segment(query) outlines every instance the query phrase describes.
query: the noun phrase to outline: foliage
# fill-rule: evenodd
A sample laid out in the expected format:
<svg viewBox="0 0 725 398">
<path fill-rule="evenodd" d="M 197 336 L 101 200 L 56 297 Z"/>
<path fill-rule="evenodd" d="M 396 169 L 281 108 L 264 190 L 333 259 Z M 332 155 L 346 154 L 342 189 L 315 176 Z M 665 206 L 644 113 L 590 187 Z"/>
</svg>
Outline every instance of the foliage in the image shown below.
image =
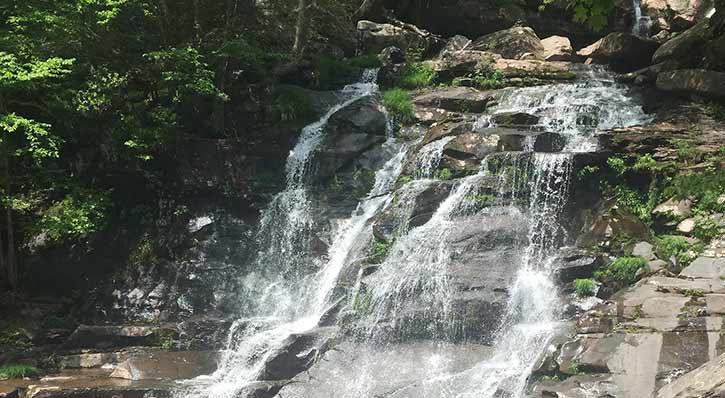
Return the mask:
<svg viewBox="0 0 725 398">
<path fill-rule="evenodd" d="M 383 97 L 383 104 L 396 122 L 406 124 L 412 122 L 415 117 L 415 108 L 409 95 L 405 90 L 397 88 L 384 92 Z"/>
<path fill-rule="evenodd" d="M 686 238 L 679 236 L 667 235 L 656 238 L 656 250 L 660 258 L 675 262 L 673 264 L 683 268 L 688 265 L 697 258 L 703 249 L 702 244 L 692 244 L 688 242 Z"/>
<path fill-rule="evenodd" d="M 497 89 L 501 88 L 505 86 L 504 77 L 503 73 L 499 70 L 495 70 L 492 65 L 486 63 L 486 66 L 476 71 L 476 72 L 472 77 L 476 85 L 484 89 Z"/>
<path fill-rule="evenodd" d="M 347 62 L 352 66 L 357 68 L 366 69 L 378 68 L 381 66 L 381 62 L 377 55 L 373 54 L 368 54 L 366 55 L 362 55 L 350 58 Z"/>
<path fill-rule="evenodd" d="M 40 371 L 36 368 L 30 365 L 24 364 L 15 364 L 11 363 L 0 366 L 0 380 L 7 379 L 18 379 L 28 377 L 36 376 L 40 374 Z"/>
<path fill-rule="evenodd" d="M 97 232 L 105 226 L 107 209 L 109 200 L 107 194 L 99 191 L 79 190 L 69 194 L 63 199 L 53 204 L 43 215 L 35 227 L 37 233 L 46 233 L 53 241 L 62 241 Z"/>
<path fill-rule="evenodd" d="M 412 62 L 405 65 L 401 69 L 393 79 L 393 80 L 398 86 L 410 89 L 415 89 L 428 87 L 433 85 L 437 78 L 437 74 L 431 67 L 424 63 L 420 62 Z"/>
<path fill-rule="evenodd" d="M 449 180 L 453 178 L 453 174 L 451 170 L 447 168 L 444 168 L 438 172 L 436 176 L 439 179 L 445 181 Z"/>
<path fill-rule="evenodd" d="M 398 182 L 401 184 L 406 184 L 412 181 L 413 180 L 412 176 L 408 175 L 402 175 L 398 178 Z"/>
<path fill-rule="evenodd" d="M 614 0 L 567 0 L 567 7 L 573 10 L 573 19 L 575 22 L 584 23 L 594 30 L 599 31 L 603 29 L 607 24 L 607 19 L 610 13 L 614 10 L 615 6 Z M 543 0 L 542 8 L 549 4 L 554 3 L 554 0 Z"/>
<path fill-rule="evenodd" d="M 293 85 L 277 85 L 272 92 L 273 99 L 272 103 L 275 112 L 279 114 L 281 120 L 296 120 L 308 118 L 315 115 L 316 112 L 310 96 L 306 90 L 301 87 Z"/>
<path fill-rule="evenodd" d="M 700 289 L 683 289 L 679 292 L 685 296 L 695 298 L 704 297 L 705 293 L 704 290 Z"/>
<path fill-rule="evenodd" d="M 71 316 L 67 315 L 64 316 L 52 314 L 48 314 L 41 322 L 41 326 L 46 329 L 63 329 L 70 330 L 75 329 L 79 322 Z"/>
<path fill-rule="evenodd" d="M 375 237 L 371 245 L 370 254 L 373 258 L 377 260 L 381 260 L 385 258 L 390 250 L 394 242 L 389 242 L 379 239 Z"/>
<path fill-rule="evenodd" d="M 595 277 L 605 283 L 610 282 L 626 285 L 633 283 L 636 279 L 636 274 L 639 269 L 648 267 L 647 261 L 641 257 L 619 257 L 602 269 L 595 272 Z"/>
<path fill-rule="evenodd" d="M 596 292 L 596 286 L 595 282 L 591 279 L 577 279 L 573 281 L 574 290 L 576 294 L 581 297 L 595 296 Z"/>
<path fill-rule="evenodd" d="M 695 226 L 693 230 L 693 236 L 705 242 L 708 242 L 717 237 L 722 235 L 724 229 L 720 226 L 720 222 L 715 217 L 711 217 L 707 215 L 702 215 L 700 214 L 695 217 Z"/>
</svg>

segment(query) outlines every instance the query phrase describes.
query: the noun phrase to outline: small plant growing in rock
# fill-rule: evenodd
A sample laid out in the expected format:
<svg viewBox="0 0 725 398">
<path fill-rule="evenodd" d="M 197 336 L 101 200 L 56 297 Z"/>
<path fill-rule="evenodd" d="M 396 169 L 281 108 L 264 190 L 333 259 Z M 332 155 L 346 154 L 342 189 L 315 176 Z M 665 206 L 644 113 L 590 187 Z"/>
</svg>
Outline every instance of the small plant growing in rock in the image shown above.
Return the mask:
<svg viewBox="0 0 725 398">
<path fill-rule="evenodd" d="M 665 259 L 670 260 L 674 259 L 674 264 L 680 267 L 684 267 L 688 265 L 697 258 L 704 248 L 702 244 L 690 244 L 684 237 L 678 236 L 667 235 L 656 238 L 656 247 L 659 257 Z"/>
<path fill-rule="evenodd" d="M 438 172 L 437 177 L 439 179 L 445 181 L 452 179 L 453 175 L 452 171 L 448 168 L 444 168 Z"/>
<path fill-rule="evenodd" d="M 389 251 L 392 246 L 393 242 L 387 242 L 378 238 L 374 238 L 370 250 L 370 254 L 374 259 L 379 260 L 383 260 L 387 255 Z"/>
<path fill-rule="evenodd" d="M 415 116 L 415 108 L 408 93 L 404 89 L 396 88 L 386 91 L 383 95 L 383 103 L 385 107 L 396 122 L 404 124 L 412 122 Z"/>
<path fill-rule="evenodd" d="M 721 235 L 722 229 L 719 222 L 713 218 L 706 215 L 700 214 L 695 219 L 695 226 L 693 230 L 693 235 L 697 238 L 703 241 L 708 242 L 713 239 Z"/>
<path fill-rule="evenodd" d="M 636 279 L 636 274 L 639 269 L 648 267 L 647 261 L 641 257 L 620 257 L 604 268 L 595 272 L 595 277 L 604 282 L 612 282 L 625 285 L 633 283 Z"/>
<path fill-rule="evenodd" d="M 17 379 L 36 376 L 41 373 L 38 369 L 33 366 L 25 364 L 9 364 L 0 366 L 0 380 L 11 379 Z"/>
<path fill-rule="evenodd" d="M 595 295 L 597 290 L 596 283 L 591 279 L 576 279 L 573 283 L 574 289 L 576 294 L 580 297 L 589 297 Z"/>
<path fill-rule="evenodd" d="M 704 297 L 705 293 L 704 290 L 700 289 L 682 289 L 681 292 L 684 296 L 694 298 Z"/>
</svg>

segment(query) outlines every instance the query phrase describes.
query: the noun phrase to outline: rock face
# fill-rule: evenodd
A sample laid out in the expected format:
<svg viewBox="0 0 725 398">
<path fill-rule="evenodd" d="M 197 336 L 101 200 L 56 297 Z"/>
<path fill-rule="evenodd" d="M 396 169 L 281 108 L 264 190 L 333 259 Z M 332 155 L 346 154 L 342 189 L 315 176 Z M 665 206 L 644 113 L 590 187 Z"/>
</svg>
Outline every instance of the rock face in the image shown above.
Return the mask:
<svg viewBox="0 0 725 398">
<path fill-rule="evenodd" d="M 445 43 L 438 37 L 428 32 L 416 31 L 389 24 L 382 24 L 364 20 L 358 22 L 357 27 L 360 42 L 365 51 L 371 53 L 378 53 L 388 47 L 394 46 L 404 50 L 411 48 L 421 48 L 426 52 L 439 50 Z"/>
<path fill-rule="evenodd" d="M 598 46 L 592 51 L 590 56 L 595 62 L 609 64 L 616 72 L 630 72 L 648 66 L 653 55 L 660 44 L 653 40 L 642 38 L 633 34 L 616 32 L 608 35 L 602 39 Z M 582 51 L 578 53 L 584 57 L 587 51 Z"/>
<path fill-rule="evenodd" d="M 541 41 L 534 31 L 528 27 L 514 27 L 509 29 L 492 33 L 476 39 L 470 46 L 472 50 L 486 51 L 501 55 L 503 58 L 520 60 L 524 58 L 529 59 L 544 60 L 544 47 Z"/>
<path fill-rule="evenodd" d="M 657 394 L 657 398 L 685 398 L 718 397 L 725 396 L 725 353 L 698 368 L 682 376 L 670 384 L 663 386 Z"/>
<path fill-rule="evenodd" d="M 441 90 L 437 90 L 419 95 L 413 98 L 413 103 L 419 107 L 430 108 L 438 108 L 450 111 L 459 112 L 467 112 L 480 113 L 484 111 L 489 103 L 493 102 L 493 97 L 487 92 L 467 87 L 451 87 Z"/>
<path fill-rule="evenodd" d="M 657 77 L 656 86 L 661 90 L 701 95 L 711 97 L 725 98 L 725 72 L 717 72 L 709 70 L 699 69 L 686 69 L 680 70 L 661 72 Z"/>
<path fill-rule="evenodd" d="M 568 38 L 559 36 L 552 36 L 540 41 L 544 50 L 543 59 L 547 61 L 575 61 L 578 59 L 574 51 Z"/>
</svg>

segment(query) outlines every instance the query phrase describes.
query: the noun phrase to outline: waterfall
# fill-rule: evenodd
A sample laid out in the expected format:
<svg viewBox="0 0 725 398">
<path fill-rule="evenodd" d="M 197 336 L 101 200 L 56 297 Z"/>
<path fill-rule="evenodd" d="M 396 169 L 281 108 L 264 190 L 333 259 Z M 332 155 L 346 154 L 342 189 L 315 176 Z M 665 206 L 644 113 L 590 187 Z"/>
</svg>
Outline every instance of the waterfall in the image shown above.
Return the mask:
<svg viewBox="0 0 725 398">
<path fill-rule="evenodd" d="M 444 147 L 456 137 L 450 136 L 439 139 L 426 145 L 419 150 L 416 161 L 416 176 L 423 178 L 429 178 L 434 177 L 434 173 L 438 168 L 442 159 Z"/>
<path fill-rule="evenodd" d="M 633 34 L 639 36 L 648 37 L 650 32 L 651 24 L 651 17 L 643 15 L 641 7 L 641 0 L 633 0 L 633 8 L 635 16 L 632 31 Z"/>
<path fill-rule="evenodd" d="M 307 260 L 307 235 L 312 225 L 311 207 L 307 194 L 313 155 L 322 142 L 326 124 L 333 114 L 360 98 L 377 93 L 376 70 L 366 70 L 360 82 L 343 88 L 343 101 L 332 108 L 316 122 L 304 128 L 298 142 L 286 160 L 287 185 L 285 190 L 276 195 L 262 215 L 257 240 L 262 248 L 253 267 L 255 272 L 245 278 L 245 284 L 250 291 L 249 299 L 257 298 L 254 306 L 246 309 L 254 316 L 236 321 L 231 328 L 218 369 L 214 374 L 193 379 L 175 393 L 178 397 L 233 398 L 258 379 L 266 364 L 286 343 L 291 336 L 308 331 L 316 327 L 331 304 L 331 297 L 339 275 L 353 246 L 370 220 L 390 199 L 389 191 L 402 169 L 407 148 L 390 139 L 382 145 L 397 149 L 397 154 L 389 160 L 376 173 L 374 186 L 368 197 L 360 202 L 351 216 L 338 227 L 328 251 L 327 259 L 313 275 L 304 275 L 301 269 Z"/>
</svg>

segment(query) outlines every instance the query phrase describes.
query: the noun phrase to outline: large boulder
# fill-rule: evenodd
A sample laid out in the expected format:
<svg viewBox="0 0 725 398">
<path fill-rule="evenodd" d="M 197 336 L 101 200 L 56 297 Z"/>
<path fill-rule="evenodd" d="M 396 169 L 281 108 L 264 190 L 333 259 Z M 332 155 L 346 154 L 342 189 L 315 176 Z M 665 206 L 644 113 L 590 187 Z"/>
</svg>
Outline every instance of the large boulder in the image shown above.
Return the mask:
<svg viewBox="0 0 725 398">
<path fill-rule="evenodd" d="M 493 100 L 493 96 L 488 92 L 466 87 L 448 87 L 441 89 L 435 89 L 421 94 L 413 98 L 413 102 L 417 107 L 434 108 L 440 108 L 448 111 L 482 113 L 487 107 Z"/>
<path fill-rule="evenodd" d="M 552 36 L 540 41 L 544 49 L 544 53 L 543 56 L 545 61 L 576 61 L 578 58 L 574 52 L 570 41 L 568 38 L 560 36 Z"/>
<path fill-rule="evenodd" d="M 712 6 L 712 1 L 694 0 L 689 1 L 675 0 L 641 0 L 641 6 L 648 15 L 663 15 L 668 14 L 665 19 L 670 31 L 677 32 L 684 30 L 692 26 L 698 21 L 705 19 Z"/>
<path fill-rule="evenodd" d="M 480 70 L 485 70 L 495 63 L 500 56 L 490 52 L 465 49 L 466 50 L 443 51 L 438 58 L 434 60 L 426 61 L 426 65 L 433 69 L 437 74 L 438 78 L 443 81 L 449 81 L 459 77 L 470 76 Z"/>
<path fill-rule="evenodd" d="M 684 70 L 665 71 L 658 74 L 656 84 L 660 90 L 686 93 L 711 97 L 725 98 L 725 72 L 719 72 L 701 69 L 686 69 Z"/>
<path fill-rule="evenodd" d="M 316 155 L 319 166 L 318 177 L 323 178 L 333 176 L 363 154 L 386 140 L 387 119 L 375 97 L 364 97 L 337 111 L 330 117 L 325 127 L 325 135 L 321 146 Z"/>
<path fill-rule="evenodd" d="M 371 22 L 373 21 L 360 20 L 357 25 L 358 34 L 361 46 L 367 53 L 378 53 L 387 47 L 394 46 L 404 50 L 412 48 L 418 48 L 422 49 L 426 52 L 439 50 L 445 43 L 441 38 L 428 32 L 417 29 L 410 29 L 390 24 Z"/>
<path fill-rule="evenodd" d="M 725 353 L 686 374 L 669 384 L 664 385 L 657 393 L 657 398 L 690 398 L 713 397 L 720 397 L 725 396 Z"/>
<path fill-rule="evenodd" d="M 476 39 L 470 46 L 472 50 L 486 51 L 498 54 L 507 59 L 523 59 L 521 58 L 543 60 L 544 58 L 544 47 L 541 41 L 534 31 L 528 27 L 515 27 L 508 29 L 492 33 Z"/>
<path fill-rule="evenodd" d="M 709 27 L 707 21 L 702 21 L 693 27 L 683 32 L 661 45 L 655 52 L 652 57 L 652 64 L 658 64 L 665 61 L 671 60 L 675 60 L 683 64 L 688 64 L 696 61 L 696 54 L 700 53 L 705 45 L 709 34 Z"/>
<path fill-rule="evenodd" d="M 614 71 L 621 72 L 629 72 L 643 68 L 649 65 L 653 55 L 659 46 L 659 43 L 653 40 L 637 36 L 629 33 L 615 32 L 604 37 L 597 47 L 591 52 L 591 57 L 595 62 L 600 63 L 609 64 Z M 579 55 L 583 55 L 581 51 Z"/>
</svg>

